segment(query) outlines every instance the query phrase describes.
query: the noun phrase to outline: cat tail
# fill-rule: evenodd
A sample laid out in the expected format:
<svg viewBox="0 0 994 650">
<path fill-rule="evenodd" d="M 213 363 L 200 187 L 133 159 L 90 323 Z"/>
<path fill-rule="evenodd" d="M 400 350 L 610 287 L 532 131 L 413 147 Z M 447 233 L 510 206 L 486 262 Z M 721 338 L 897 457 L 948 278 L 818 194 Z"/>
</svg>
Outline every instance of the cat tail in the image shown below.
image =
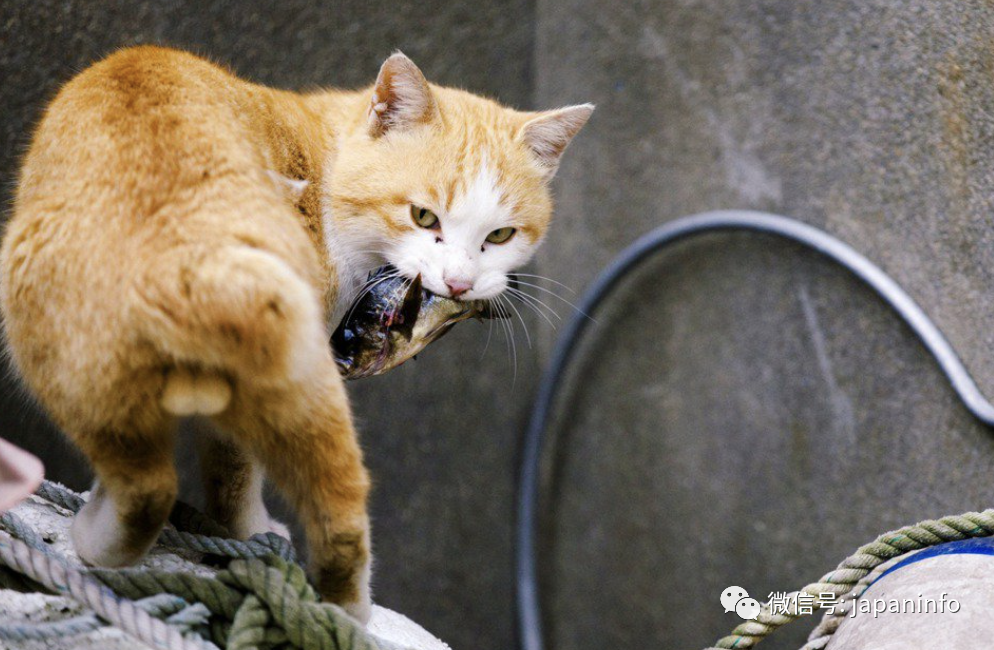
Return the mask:
<svg viewBox="0 0 994 650">
<path fill-rule="evenodd" d="M 233 387 L 240 382 L 285 386 L 289 382 L 305 381 L 324 356 L 330 355 L 318 299 L 312 287 L 285 262 L 273 253 L 247 246 L 233 245 L 211 250 L 195 247 L 178 248 L 162 255 L 148 267 L 148 273 L 136 286 L 139 295 L 134 305 L 139 328 L 164 357 L 168 370 L 161 401 L 163 409 L 178 416 L 221 413 L 231 401 Z"/>
</svg>

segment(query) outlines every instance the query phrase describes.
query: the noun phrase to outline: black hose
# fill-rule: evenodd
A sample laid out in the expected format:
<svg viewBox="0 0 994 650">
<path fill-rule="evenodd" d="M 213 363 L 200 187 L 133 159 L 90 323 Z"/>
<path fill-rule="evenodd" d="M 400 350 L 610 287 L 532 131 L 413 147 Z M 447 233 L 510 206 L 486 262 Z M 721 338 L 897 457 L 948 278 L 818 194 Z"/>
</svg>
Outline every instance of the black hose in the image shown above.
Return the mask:
<svg viewBox="0 0 994 650">
<path fill-rule="evenodd" d="M 909 325 L 933 356 L 967 409 L 977 418 L 989 426 L 994 426 L 994 406 L 983 395 L 944 335 L 912 298 L 892 279 L 865 257 L 838 239 L 814 227 L 786 217 L 751 211 L 718 211 L 677 219 L 651 231 L 624 250 L 598 277 L 579 303 L 577 311 L 556 344 L 550 364 L 541 381 L 524 440 L 517 497 L 516 566 L 517 605 L 519 640 L 521 650 L 544 650 L 536 559 L 536 535 L 540 465 L 544 434 L 559 387 L 580 338 L 592 321 L 589 317 L 623 278 L 648 257 L 674 243 L 702 234 L 724 231 L 747 231 L 771 234 L 806 245 L 843 266 L 868 285 Z"/>
</svg>

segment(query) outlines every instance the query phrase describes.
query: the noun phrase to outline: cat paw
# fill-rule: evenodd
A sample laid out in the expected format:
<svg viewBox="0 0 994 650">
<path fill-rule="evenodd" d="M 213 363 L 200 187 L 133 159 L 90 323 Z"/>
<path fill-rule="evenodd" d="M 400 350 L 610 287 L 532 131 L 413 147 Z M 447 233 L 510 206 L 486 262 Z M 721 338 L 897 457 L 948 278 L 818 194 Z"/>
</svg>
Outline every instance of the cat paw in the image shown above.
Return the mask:
<svg viewBox="0 0 994 650">
<path fill-rule="evenodd" d="M 360 571 L 357 577 L 358 583 L 358 599 L 356 602 L 344 604 L 343 608 L 363 625 L 367 625 L 370 619 L 372 611 L 371 588 L 370 590 L 371 567 L 368 562 Z"/>
<path fill-rule="evenodd" d="M 372 605 L 370 585 L 370 566 L 368 562 L 348 579 L 349 584 L 343 584 L 345 577 L 341 568 L 332 563 L 323 569 L 314 569 L 313 565 L 309 571 L 311 579 L 323 601 L 337 604 L 348 614 L 364 626 L 369 622 L 372 611 Z"/>
<path fill-rule="evenodd" d="M 85 564 L 92 566 L 115 568 L 134 564 L 142 558 L 157 537 L 157 530 L 145 535 L 129 535 L 120 521 L 111 500 L 102 496 L 100 492 L 94 489 L 92 498 L 73 519 L 71 530 L 71 536 L 76 553 Z"/>
<path fill-rule="evenodd" d="M 286 525 L 269 516 L 266 528 L 267 529 L 261 532 L 269 532 L 274 533 L 288 540 L 292 540 L 290 530 Z"/>
<path fill-rule="evenodd" d="M 351 616 L 361 623 L 365 627 L 371 618 L 372 610 L 372 602 L 368 597 L 355 603 L 347 603 L 342 605 L 343 609 Z"/>
<path fill-rule="evenodd" d="M 231 532 L 235 538 L 239 539 L 246 540 L 255 535 L 260 534 L 273 533 L 292 541 L 291 535 L 288 527 L 282 523 L 265 513 L 256 513 L 256 515 L 251 517 L 246 517 L 245 520 L 231 527 Z"/>
</svg>

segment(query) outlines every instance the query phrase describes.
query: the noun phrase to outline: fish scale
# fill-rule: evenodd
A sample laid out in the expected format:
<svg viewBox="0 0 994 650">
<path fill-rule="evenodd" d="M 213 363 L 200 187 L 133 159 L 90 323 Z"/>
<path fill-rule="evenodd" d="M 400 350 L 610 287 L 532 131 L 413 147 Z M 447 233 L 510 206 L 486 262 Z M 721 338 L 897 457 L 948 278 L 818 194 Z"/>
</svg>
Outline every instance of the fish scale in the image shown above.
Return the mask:
<svg viewBox="0 0 994 650">
<path fill-rule="evenodd" d="M 419 275 L 412 280 L 399 276 L 395 268 L 388 265 L 375 270 L 369 278 L 373 288 L 363 294 L 349 307 L 343 320 L 332 335 L 331 342 L 339 368 L 344 378 L 355 379 L 382 374 L 400 365 L 419 354 L 425 347 L 443 336 L 458 322 L 472 318 L 483 319 L 508 317 L 501 308 L 486 301 L 460 301 L 440 296 L 424 288 Z"/>
</svg>

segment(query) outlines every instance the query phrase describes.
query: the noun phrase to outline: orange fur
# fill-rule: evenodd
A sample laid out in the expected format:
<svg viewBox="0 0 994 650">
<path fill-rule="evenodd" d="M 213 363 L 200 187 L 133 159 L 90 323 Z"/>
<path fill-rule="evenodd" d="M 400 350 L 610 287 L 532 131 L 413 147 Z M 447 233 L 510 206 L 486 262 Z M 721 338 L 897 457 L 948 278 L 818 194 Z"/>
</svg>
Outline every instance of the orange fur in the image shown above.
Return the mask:
<svg viewBox="0 0 994 650">
<path fill-rule="evenodd" d="M 345 605 L 360 618 L 368 616 L 369 531 L 366 504 L 369 482 L 353 428 L 346 393 L 328 347 L 326 326 L 349 292 L 347 280 L 380 263 L 391 240 L 413 234 L 407 207 L 413 202 L 442 211 L 454 205 L 485 166 L 499 182 L 501 199 L 530 247 L 542 240 L 552 210 L 547 185 L 562 150 L 589 115 L 589 106 L 549 113 L 522 113 L 458 90 L 429 86 L 405 56 L 390 57 L 373 88 L 297 95 L 252 84 L 215 65 L 184 52 L 148 46 L 119 51 L 70 80 L 47 109 L 23 165 L 13 214 L 0 250 L 0 297 L 10 352 L 26 383 L 94 465 L 100 483 L 73 528 L 80 555 L 91 563 L 118 565 L 136 561 L 156 538 L 177 494 L 172 452 L 176 416 L 211 415 L 220 431 L 202 446 L 210 511 L 240 536 L 280 528 L 266 516 L 258 493 L 263 470 L 301 514 L 311 551 L 312 572 L 323 595 Z M 375 251 L 356 250 L 356 240 L 379 248 Z M 345 244 L 335 243 L 340 233 L 352 233 Z"/>
</svg>

